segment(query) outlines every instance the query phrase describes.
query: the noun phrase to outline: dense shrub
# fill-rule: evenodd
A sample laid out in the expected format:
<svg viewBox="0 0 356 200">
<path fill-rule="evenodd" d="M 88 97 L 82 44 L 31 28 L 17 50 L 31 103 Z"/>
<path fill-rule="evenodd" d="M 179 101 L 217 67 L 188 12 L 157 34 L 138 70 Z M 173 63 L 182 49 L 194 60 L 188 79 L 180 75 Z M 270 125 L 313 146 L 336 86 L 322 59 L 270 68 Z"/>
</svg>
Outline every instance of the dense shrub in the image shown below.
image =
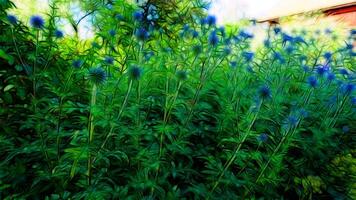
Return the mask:
<svg viewBox="0 0 356 200">
<path fill-rule="evenodd" d="M 213 16 L 197 17 L 201 11 L 195 4 L 179 5 L 178 9 L 189 8 L 196 13 L 180 22 L 168 21 L 178 14 L 154 1 L 139 8 L 122 0 L 99 9 L 95 14 L 96 37 L 91 41 L 82 41 L 75 37 L 66 36 L 56 25 L 58 18 L 54 4 L 47 19 L 37 15 L 31 18 L 30 27 L 25 26 L 16 16 L 9 15 L 7 11 L 13 5 L 5 0 L 1 2 L 0 69 L 0 199 L 247 199 L 355 199 L 355 132 L 356 128 L 355 57 L 352 44 L 355 38 L 355 31 L 351 31 L 344 44 L 333 43 L 329 45 L 322 41 L 336 36 L 330 32 L 317 34 L 301 31 L 292 34 L 279 27 L 270 28 L 265 43 L 256 49 L 251 49 L 252 34 L 239 27 L 217 27 Z"/>
</svg>

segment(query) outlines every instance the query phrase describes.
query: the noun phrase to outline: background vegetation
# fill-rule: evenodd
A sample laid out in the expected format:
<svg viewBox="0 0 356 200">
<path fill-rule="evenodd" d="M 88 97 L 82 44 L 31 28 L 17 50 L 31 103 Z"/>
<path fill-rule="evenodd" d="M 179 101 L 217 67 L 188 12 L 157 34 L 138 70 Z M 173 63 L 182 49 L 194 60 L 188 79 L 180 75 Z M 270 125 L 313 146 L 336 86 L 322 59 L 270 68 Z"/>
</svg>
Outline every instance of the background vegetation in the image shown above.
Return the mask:
<svg viewBox="0 0 356 200">
<path fill-rule="evenodd" d="M 201 1 L 148 1 L 136 3 L 123 0 L 109 1 L 87 1 L 79 5 L 93 24 L 96 36 L 91 40 L 81 40 L 78 35 L 68 36 L 64 34 L 59 23 L 61 18 L 67 18 L 76 32 L 80 19 L 61 13 L 59 8 L 67 2 L 52 2 L 47 16 L 31 16 L 30 25 L 8 12 L 15 4 L 6 0 L 0 2 L 0 83 L 0 199 L 296 199 L 352 199 L 356 198 L 355 165 L 356 100 L 355 93 L 355 53 L 353 48 L 356 32 L 352 29 L 347 38 L 341 38 L 332 30 L 309 31 L 304 29 L 287 32 L 279 27 L 270 28 L 262 46 L 252 50 L 251 43 L 254 36 L 241 26 L 217 27 L 213 16 L 206 16 L 204 10 L 209 5 Z"/>
</svg>

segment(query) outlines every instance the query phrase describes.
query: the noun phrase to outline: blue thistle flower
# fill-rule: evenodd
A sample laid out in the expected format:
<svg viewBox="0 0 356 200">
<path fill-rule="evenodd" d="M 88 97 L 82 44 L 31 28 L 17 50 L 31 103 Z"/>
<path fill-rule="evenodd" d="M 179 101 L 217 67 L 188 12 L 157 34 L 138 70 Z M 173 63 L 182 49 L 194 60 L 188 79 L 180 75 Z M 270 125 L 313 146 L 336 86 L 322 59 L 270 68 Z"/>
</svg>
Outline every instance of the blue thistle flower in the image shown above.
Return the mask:
<svg viewBox="0 0 356 200">
<path fill-rule="evenodd" d="M 356 97 L 352 97 L 351 99 L 351 103 L 354 105 L 356 105 Z"/>
<path fill-rule="evenodd" d="M 243 30 L 242 29 L 239 33 L 239 36 L 243 38 L 244 39 L 252 39 L 254 37 L 253 34 L 248 33 Z"/>
<path fill-rule="evenodd" d="M 110 29 L 109 32 L 108 32 L 111 37 L 114 37 L 116 35 L 116 31 L 114 29 Z"/>
<path fill-rule="evenodd" d="M 287 43 L 288 42 L 293 42 L 294 40 L 295 39 L 291 36 L 287 34 L 283 33 L 282 36 L 282 41 L 283 45 Z"/>
<path fill-rule="evenodd" d="M 156 6 L 155 7 L 152 3 L 151 5 L 149 5 L 147 13 L 148 13 L 147 16 L 147 20 L 152 22 L 153 21 L 157 20 L 159 17 Z"/>
<path fill-rule="evenodd" d="M 78 59 L 77 60 L 73 60 L 72 62 L 72 66 L 75 68 L 80 68 L 83 63 L 82 60 Z"/>
<path fill-rule="evenodd" d="M 298 123 L 298 118 L 292 115 L 290 115 L 289 117 L 288 115 L 287 122 L 288 124 L 293 127 L 297 125 Z"/>
<path fill-rule="evenodd" d="M 334 31 L 330 30 L 332 29 L 326 28 L 324 32 L 326 33 L 324 34 L 330 34 Z"/>
<path fill-rule="evenodd" d="M 355 89 L 355 85 L 351 83 L 346 83 L 342 85 L 342 90 L 345 94 L 346 95 L 351 94 Z"/>
<path fill-rule="evenodd" d="M 271 43 L 270 40 L 266 39 L 266 41 L 265 39 L 263 43 L 266 48 L 270 48 L 271 47 Z"/>
<path fill-rule="evenodd" d="M 330 71 L 327 75 L 327 80 L 331 81 L 330 82 L 334 80 L 335 78 L 335 74 L 331 72 Z"/>
<path fill-rule="evenodd" d="M 310 86 L 314 88 L 317 87 L 318 83 L 317 78 L 314 76 L 310 76 L 309 78 L 308 76 L 307 82 Z"/>
<path fill-rule="evenodd" d="M 141 22 L 143 20 L 144 16 L 143 12 L 141 11 L 136 11 L 133 13 L 133 17 L 135 21 Z"/>
<path fill-rule="evenodd" d="M 215 46 L 218 44 L 219 40 L 218 35 L 217 37 L 216 31 L 212 31 L 209 36 L 208 39 L 210 45 Z"/>
<path fill-rule="evenodd" d="M 232 51 L 230 47 L 225 47 L 224 50 L 224 54 L 227 55 L 231 54 Z"/>
<path fill-rule="evenodd" d="M 350 35 L 356 35 L 356 29 L 352 29 L 351 31 L 350 29 Z"/>
<path fill-rule="evenodd" d="M 106 63 L 112 65 L 114 62 L 114 58 L 109 56 L 106 56 L 104 60 L 105 62 Z"/>
<path fill-rule="evenodd" d="M 322 76 L 327 72 L 329 71 L 329 66 L 325 65 L 321 66 L 320 66 L 316 68 L 316 71 L 318 75 Z"/>
<path fill-rule="evenodd" d="M 296 36 L 294 39 L 294 42 L 297 43 L 302 43 L 307 44 L 307 42 L 303 39 L 304 38 L 300 36 Z"/>
<path fill-rule="evenodd" d="M 149 52 L 145 52 L 144 55 L 146 61 L 150 60 L 150 59 L 154 54 L 154 52 L 150 51 Z"/>
<path fill-rule="evenodd" d="M 247 66 L 246 70 L 250 73 L 254 73 L 254 71 L 252 67 L 251 66 Z"/>
<path fill-rule="evenodd" d="M 350 129 L 349 127 L 345 125 L 345 126 L 342 127 L 342 131 L 343 133 L 347 133 L 351 130 Z"/>
<path fill-rule="evenodd" d="M 7 16 L 7 20 L 13 25 L 17 24 L 18 22 L 18 20 L 16 16 L 10 14 L 8 15 Z"/>
<path fill-rule="evenodd" d="M 253 57 L 254 57 L 254 53 L 252 52 L 242 52 L 242 55 L 246 60 L 247 61 L 249 62 L 252 61 Z"/>
<path fill-rule="evenodd" d="M 212 26 L 216 24 L 216 17 L 212 15 L 210 15 L 206 17 L 206 23 L 210 26 Z"/>
<path fill-rule="evenodd" d="M 262 143 L 267 141 L 268 139 L 268 135 L 266 133 L 262 133 L 257 137 L 257 141 Z"/>
<path fill-rule="evenodd" d="M 54 33 L 55 37 L 59 39 L 64 37 L 64 34 L 61 30 L 57 29 L 57 31 L 56 29 Z"/>
<path fill-rule="evenodd" d="M 331 60 L 332 56 L 332 53 L 331 52 L 328 52 L 324 53 L 323 57 L 327 60 L 329 60 L 327 61 Z"/>
<path fill-rule="evenodd" d="M 263 99 L 266 99 L 271 97 L 271 92 L 270 88 L 266 85 L 262 86 L 261 86 L 258 91 L 259 97 Z"/>
<path fill-rule="evenodd" d="M 183 70 L 179 70 L 176 72 L 176 76 L 179 81 L 184 81 L 188 78 L 188 74 L 187 71 Z"/>
<path fill-rule="evenodd" d="M 310 70 L 308 66 L 307 65 L 303 65 L 302 68 L 304 72 L 308 72 Z"/>
<path fill-rule="evenodd" d="M 205 18 L 201 18 L 200 21 L 200 23 L 203 27 L 206 23 L 207 25 L 207 19 Z"/>
<path fill-rule="evenodd" d="M 342 75 L 349 75 L 348 71 L 345 69 L 343 68 L 339 70 L 339 73 Z"/>
<path fill-rule="evenodd" d="M 137 29 L 135 34 L 138 40 L 139 40 L 143 41 L 148 39 L 149 37 L 149 32 L 147 32 L 145 28 L 141 27 L 142 28 Z"/>
<path fill-rule="evenodd" d="M 236 61 L 232 61 L 228 64 L 230 64 L 230 67 L 235 68 L 237 67 L 237 62 Z"/>
<path fill-rule="evenodd" d="M 273 55 L 273 59 L 279 61 L 281 63 L 285 63 L 285 59 L 284 58 L 280 53 L 276 52 L 274 52 Z"/>
<path fill-rule="evenodd" d="M 115 17 L 116 19 L 120 21 L 124 20 L 124 16 L 120 14 L 117 14 Z"/>
<path fill-rule="evenodd" d="M 35 16 L 31 16 L 30 21 L 30 25 L 34 28 L 38 29 L 42 29 L 43 28 L 45 23 L 44 19 L 41 16 L 37 15 L 33 15 Z"/>
<path fill-rule="evenodd" d="M 98 67 L 94 68 L 93 68 L 89 70 L 89 80 L 93 83 L 97 85 L 99 85 L 105 82 L 107 77 L 106 73 L 102 68 Z"/>
<path fill-rule="evenodd" d="M 139 80 L 141 77 L 143 73 L 143 69 L 137 66 L 134 66 L 130 68 L 129 67 L 128 74 L 130 78 L 130 79 L 135 80 Z"/>
<path fill-rule="evenodd" d="M 299 109 L 298 113 L 300 117 L 305 118 L 309 116 L 309 115 L 308 111 L 303 108 L 302 108 L 300 109 Z"/>
<path fill-rule="evenodd" d="M 281 28 L 279 27 L 274 27 L 273 30 L 276 35 L 280 33 L 281 32 Z"/>
<path fill-rule="evenodd" d="M 199 35 L 199 33 L 195 30 L 192 31 L 192 36 L 193 38 L 197 38 Z"/>
<path fill-rule="evenodd" d="M 353 48 L 353 44 L 351 43 L 347 43 L 345 47 L 346 50 L 352 50 Z"/>
</svg>

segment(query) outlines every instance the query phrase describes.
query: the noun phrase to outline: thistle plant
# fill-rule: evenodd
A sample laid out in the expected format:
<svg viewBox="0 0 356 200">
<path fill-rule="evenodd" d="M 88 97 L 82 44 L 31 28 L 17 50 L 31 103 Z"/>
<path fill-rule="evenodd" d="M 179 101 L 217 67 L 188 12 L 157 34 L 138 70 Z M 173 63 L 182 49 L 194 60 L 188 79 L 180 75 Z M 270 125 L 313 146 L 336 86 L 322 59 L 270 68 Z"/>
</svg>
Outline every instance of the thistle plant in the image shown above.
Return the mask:
<svg viewBox="0 0 356 200">
<path fill-rule="evenodd" d="M 45 20 L 36 14 L 26 24 L 21 13 L 17 16 L 8 13 L 19 13 L 10 1 L 0 2 L 0 62 L 1 66 L 0 75 L 0 199 L 219 199 L 311 199 L 352 199 L 354 142 L 356 102 L 355 85 L 355 31 L 336 28 L 328 30 L 306 27 L 289 30 L 281 26 L 270 26 L 261 42 L 248 30 L 259 24 L 255 20 L 220 26 L 216 17 L 205 13 L 208 4 L 202 0 L 162 1 L 105 1 L 79 2 L 80 13 L 86 13 L 79 19 L 61 6 L 71 6 L 65 1 L 52 4 Z M 83 27 L 89 25 L 95 37 L 82 39 Z M 67 18 L 74 30 L 73 34 L 61 22 Z"/>
</svg>

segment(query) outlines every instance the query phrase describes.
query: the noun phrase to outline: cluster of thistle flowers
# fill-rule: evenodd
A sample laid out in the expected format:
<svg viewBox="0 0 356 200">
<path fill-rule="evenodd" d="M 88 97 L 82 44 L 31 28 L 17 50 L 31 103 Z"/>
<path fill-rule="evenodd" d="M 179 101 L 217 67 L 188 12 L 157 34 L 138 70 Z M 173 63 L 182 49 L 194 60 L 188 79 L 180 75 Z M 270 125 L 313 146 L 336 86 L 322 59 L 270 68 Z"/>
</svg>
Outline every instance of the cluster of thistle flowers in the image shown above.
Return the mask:
<svg viewBox="0 0 356 200">
<path fill-rule="evenodd" d="M 32 17 L 31 15 L 29 22 L 31 26 L 32 27 L 36 29 L 40 30 L 45 28 L 45 21 L 42 16 L 37 15 L 33 15 Z M 7 18 L 8 22 L 12 25 L 15 26 L 19 24 L 19 20 L 18 19 L 15 15 L 9 14 L 8 13 Z M 56 29 L 53 34 L 54 34 L 53 36 L 58 39 L 60 39 L 64 37 L 64 34 L 62 30 L 58 29 Z"/>
</svg>

